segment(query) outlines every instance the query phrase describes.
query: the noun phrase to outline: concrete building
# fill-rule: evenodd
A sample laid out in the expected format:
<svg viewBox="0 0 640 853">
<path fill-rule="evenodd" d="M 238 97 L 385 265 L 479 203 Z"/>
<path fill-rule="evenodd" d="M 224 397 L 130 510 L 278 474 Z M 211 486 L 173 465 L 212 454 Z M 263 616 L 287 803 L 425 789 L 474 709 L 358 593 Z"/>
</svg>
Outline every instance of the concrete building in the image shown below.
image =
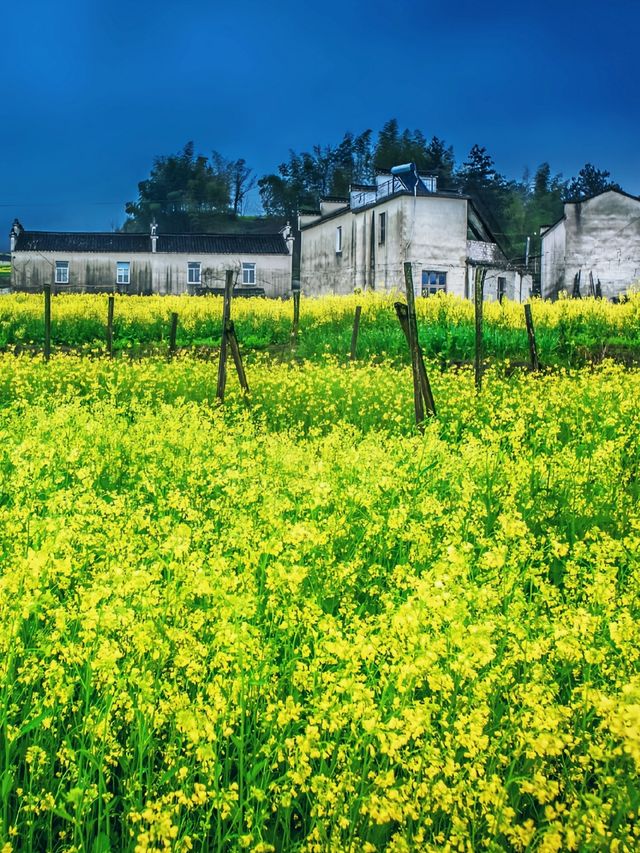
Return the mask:
<svg viewBox="0 0 640 853">
<path fill-rule="evenodd" d="M 563 217 L 552 226 L 541 232 L 541 293 L 544 298 L 555 298 L 564 291 L 571 296 L 578 287 L 581 296 L 601 294 L 605 298 L 617 298 L 640 280 L 640 199 L 617 190 L 609 190 L 583 201 L 565 203 Z"/>
<path fill-rule="evenodd" d="M 459 194 L 438 191 L 436 176 L 418 173 L 412 163 L 377 174 L 375 186 L 351 186 L 349 199 L 328 198 L 322 200 L 319 211 L 300 214 L 301 246 L 301 289 L 310 296 L 328 293 L 347 294 L 358 288 L 387 291 L 404 289 L 403 264 L 411 261 L 416 294 L 426 296 L 442 291 L 468 298 L 472 297 L 475 268 L 486 268 L 485 299 L 496 300 L 503 296 L 520 302 L 530 296 L 531 279 L 509 264 L 497 242 L 470 197 Z"/>
<path fill-rule="evenodd" d="M 276 234 L 202 234 L 162 235 L 152 226 L 150 235 L 122 233 L 32 232 L 24 230 L 16 219 L 11 230 L 12 289 L 19 291 L 38 291 L 48 282 L 58 292 L 92 292 L 111 291 L 128 294 L 169 294 L 223 292 L 226 269 L 236 270 L 236 290 L 242 293 L 278 297 L 289 295 L 291 287 L 293 236 L 289 227 Z"/>
</svg>

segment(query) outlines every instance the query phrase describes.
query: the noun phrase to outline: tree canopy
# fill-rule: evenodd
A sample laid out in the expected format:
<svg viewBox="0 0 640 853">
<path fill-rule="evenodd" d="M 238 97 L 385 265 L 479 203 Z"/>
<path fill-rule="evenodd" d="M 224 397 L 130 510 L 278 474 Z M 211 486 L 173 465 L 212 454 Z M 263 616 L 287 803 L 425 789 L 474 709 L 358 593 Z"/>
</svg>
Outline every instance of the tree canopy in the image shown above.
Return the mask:
<svg viewBox="0 0 640 853">
<path fill-rule="evenodd" d="M 559 174 L 553 174 L 549 163 L 543 162 L 537 167 L 532 180 L 528 171 L 519 179 L 509 179 L 499 172 L 492 156 L 484 146 L 474 144 L 464 160 L 457 164 L 452 146 L 435 134 L 429 139 L 420 129 L 402 129 L 396 118 L 390 118 L 375 136 L 370 128 L 360 133 L 346 132 L 337 144 L 314 145 L 309 151 L 296 152 L 292 149 L 274 173 L 264 175 L 257 180 L 244 158 L 229 160 L 214 150 L 208 157 L 195 153 L 192 141 L 176 154 L 155 157 L 148 179 L 138 184 L 138 200 L 126 205 L 127 220 L 123 229 L 132 231 L 147 230 L 154 219 L 162 232 L 177 232 L 218 230 L 242 214 L 248 193 L 256 186 L 266 215 L 285 217 L 294 224 L 300 211 L 318 208 L 321 197 L 347 197 L 351 184 L 370 184 L 374 182 L 377 169 L 386 170 L 401 163 L 414 162 L 419 170 L 437 174 L 439 190 L 464 193 L 474 198 L 510 258 L 523 258 L 527 237 L 532 240 L 531 250 L 534 254 L 538 246 L 540 226 L 551 224 L 562 216 L 564 202 L 588 197 L 619 186 L 611 180 L 610 173 L 587 163 L 576 176 L 566 180 Z"/>
<path fill-rule="evenodd" d="M 147 230 L 154 220 L 164 233 L 202 232 L 212 229 L 220 220 L 240 214 L 248 191 L 256 184 L 251 171 L 244 159 L 228 160 L 214 150 L 209 158 L 195 154 L 193 142 L 188 142 L 179 154 L 155 157 L 149 178 L 138 184 L 138 201 L 127 203 L 125 208 L 128 218 L 123 229 L 134 231 Z"/>
</svg>

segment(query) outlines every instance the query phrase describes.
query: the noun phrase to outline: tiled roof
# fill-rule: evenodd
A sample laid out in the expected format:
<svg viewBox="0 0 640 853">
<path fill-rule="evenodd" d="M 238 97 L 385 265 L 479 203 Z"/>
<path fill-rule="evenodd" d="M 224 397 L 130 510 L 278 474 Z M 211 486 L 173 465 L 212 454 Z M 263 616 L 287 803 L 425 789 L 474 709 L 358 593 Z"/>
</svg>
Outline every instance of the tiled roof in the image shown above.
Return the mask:
<svg viewBox="0 0 640 853">
<path fill-rule="evenodd" d="M 52 252 L 72 253 L 77 252 L 118 254 L 151 253 L 151 237 L 147 234 L 80 232 L 48 232 L 22 231 L 17 239 L 15 251 Z M 167 235 L 159 234 L 157 241 L 157 253 L 198 254 L 232 254 L 236 255 L 263 254 L 289 254 L 286 242 L 281 234 L 193 234 Z"/>
<path fill-rule="evenodd" d="M 15 251 L 53 252 L 105 252 L 128 253 L 149 252 L 151 247 L 150 236 L 143 234 L 136 234 L 81 232 L 50 232 L 22 231 L 19 235 L 16 242 Z"/>
<path fill-rule="evenodd" d="M 289 254 L 285 240 L 281 234 L 202 234 L 162 235 L 158 237 L 157 252 L 166 252 L 200 254 Z"/>
</svg>

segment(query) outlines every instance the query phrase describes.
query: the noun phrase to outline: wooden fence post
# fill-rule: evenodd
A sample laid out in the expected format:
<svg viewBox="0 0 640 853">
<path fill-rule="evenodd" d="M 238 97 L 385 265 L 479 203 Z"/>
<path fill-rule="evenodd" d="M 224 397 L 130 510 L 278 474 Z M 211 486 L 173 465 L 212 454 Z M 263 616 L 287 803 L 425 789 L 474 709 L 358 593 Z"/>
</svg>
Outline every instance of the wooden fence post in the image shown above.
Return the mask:
<svg viewBox="0 0 640 853">
<path fill-rule="evenodd" d="M 480 391 L 482 382 L 483 362 L 483 342 L 482 337 L 483 315 L 483 298 L 484 284 L 486 273 L 486 269 L 476 266 L 474 280 L 475 333 L 475 344 L 474 375 L 476 391 Z"/>
<path fill-rule="evenodd" d="M 421 393 L 424 403 L 426 414 L 436 416 L 436 411 L 435 404 L 424 362 L 423 354 L 421 349 L 418 345 L 419 368 Z M 408 345 L 410 348 L 410 342 L 408 318 L 408 307 L 403 303 L 397 301 L 394 305 L 398 319 Z"/>
<path fill-rule="evenodd" d="M 49 362 L 51 347 L 51 284 L 44 284 L 43 290 L 44 292 L 44 360 Z"/>
<path fill-rule="evenodd" d="M 216 396 L 222 402 L 224 397 L 226 382 L 227 340 L 228 342 L 227 330 L 230 319 L 232 294 L 234 283 L 234 274 L 233 270 L 226 270 L 222 325 L 222 329 L 217 388 Z"/>
<path fill-rule="evenodd" d="M 170 337 L 169 340 L 169 357 L 171 358 L 175 355 L 176 349 L 177 328 L 178 324 L 178 315 L 176 312 L 172 312 L 171 315 Z"/>
<path fill-rule="evenodd" d="M 291 337 L 293 341 L 296 341 L 298 337 L 300 310 L 300 289 L 293 290 L 293 321 Z"/>
<path fill-rule="evenodd" d="M 238 375 L 240 385 L 243 391 L 248 394 L 249 388 L 243 364 L 235 331 L 234 323 L 231 319 L 228 323 L 227 335 L 229 345 Z"/>
<path fill-rule="evenodd" d="M 357 304 L 355 311 L 354 321 L 351 341 L 350 360 L 354 361 L 356 358 L 357 343 L 362 306 Z"/>
<path fill-rule="evenodd" d="M 415 298 L 412 273 L 412 267 L 410 262 L 404 262 L 404 273 L 407 303 L 407 319 L 409 338 L 409 344 L 411 355 L 414 396 L 414 407 L 416 424 L 420 431 L 424 431 L 424 411 L 420 380 L 420 372 L 419 365 L 417 325 L 415 310 Z"/>
<path fill-rule="evenodd" d="M 106 332 L 107 344 L 107 353 L 110 358 L 113 357 L 113 331 L 114 309 L 114 303 L 115 301 L 114 296 L 108 296 L 108 303 L 107 330 Z"/>
<path fill-rule="evenodd" d="M 540 366 L 537 352 L 537 348 L 535 334 L 535 330 L 532 317 L 531 305 L 528 303 L 524 305 L 524 309 L 529 345 L 532 370 L 536 372 L 540 371 Z"/>
</svg>

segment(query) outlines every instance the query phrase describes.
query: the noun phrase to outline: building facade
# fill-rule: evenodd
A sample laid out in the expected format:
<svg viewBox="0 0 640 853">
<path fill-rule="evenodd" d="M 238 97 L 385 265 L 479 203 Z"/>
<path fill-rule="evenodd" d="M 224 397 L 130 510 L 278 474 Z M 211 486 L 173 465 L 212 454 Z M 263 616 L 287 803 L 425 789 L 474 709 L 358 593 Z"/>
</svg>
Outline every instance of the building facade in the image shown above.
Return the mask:
<svg viewBox="0 0 640 853">
<path fill-rule="evenodd" d="M 122 233 L 32 232 L 24 230 L 16 219 L 11 230 L 12 289 L 19 291 L 39 291 L 48 282 L 56 292 L 116 292 L 139 295 L 220 292 L 224 287 L 226 270 L 236 271 L 236 287 L 249 294 L 282 297 L 290 294 L 291 284 L 293 237 L 288 227 L 277 234 L 159 235 L 153 225 L 149 235 Z"/>
<path fill-rule="evenodd" d="M 375 186 L 352 186 L 348 199 L 323 199 L 319 211 L 300 215 L 301 245 L 301 289 L 310 296 L 328 293 L 350 293 L 357 289 L 371 289 L 388 291 L 404 289 L 404 262 L 411 262 L 416 295 L 429 296 L 441 291 L 468 298 L 472 297 L 475 270 L 480 266 L 486 270 L 485 299 L 507 298 L 522 301 L 530 296 L 531 280 L 508 263 L 501 249 L 469 197 L 458 194 L 438 192 L 435 176 L 418 174 L 414 168 L 408 171 L 393 171 L 378 174 Z"/>
<path fill-rule="evenodd" d="M 541 293 L 544 298 L 557 298 L 560 293 L 587 295 L 598 295 L 611 299 L 619 298 L 635 283 L 640 282 L 640 199 L 617 190 L 610 190 L 583 201 L 565 203 L 563 218 L 541 233 Z"/>
</svg>

